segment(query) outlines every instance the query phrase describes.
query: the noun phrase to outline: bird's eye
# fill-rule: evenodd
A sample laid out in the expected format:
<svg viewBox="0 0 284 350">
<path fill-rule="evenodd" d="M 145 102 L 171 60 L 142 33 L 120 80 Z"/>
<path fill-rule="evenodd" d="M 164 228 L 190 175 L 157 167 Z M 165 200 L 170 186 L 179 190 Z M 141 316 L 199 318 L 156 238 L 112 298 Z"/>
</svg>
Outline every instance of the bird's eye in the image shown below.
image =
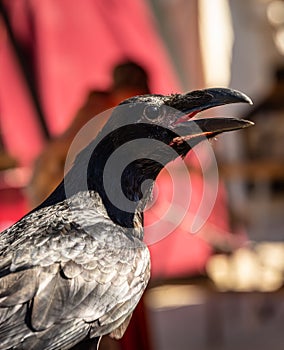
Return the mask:
<svg viewBox="0 0 284 350">
<path fill-rule="evenodd" d="M 144 112 L 145 117 L 151 120 L 157 119 L 159 117 L 160 113 L 160 108 L 157 106 L 151 105 L 149 105 L 145 107 Z"/>
</svg>

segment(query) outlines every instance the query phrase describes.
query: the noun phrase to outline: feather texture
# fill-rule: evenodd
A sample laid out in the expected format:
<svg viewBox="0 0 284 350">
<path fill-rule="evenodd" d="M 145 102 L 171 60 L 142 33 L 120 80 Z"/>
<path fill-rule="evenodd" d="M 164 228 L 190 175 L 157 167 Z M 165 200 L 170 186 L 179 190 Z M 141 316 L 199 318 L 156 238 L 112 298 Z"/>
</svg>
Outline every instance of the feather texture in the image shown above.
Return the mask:
<svg viewBox="0 0 284 350">
<path fill-rule="evenodd" d="M 7 349 L 11 347 L 18 349 L 67 349 L 89 334 L 93 337 L 99 337 L 104 334 L 113 332 L 114 337 L 122 337 L 131 315 L 143 292 L 149 279 L 150 271 L 148 250 L 142 241 L 131 235 L 129 229 L 119 227 L 110 220 L 100 205 L 98 195 L 87 192 L 77 195 L 54 206 L 41 209 L 26 216 L 21 221 L 2 233 L 2 266 L 11 271 L 0 279 L 0 336 L 1 342 L 0 349 Z M 80 221 L 83 210 L 87 225 Z M 102 231 L 101 221 L 105 225 Z"/>
</svg>

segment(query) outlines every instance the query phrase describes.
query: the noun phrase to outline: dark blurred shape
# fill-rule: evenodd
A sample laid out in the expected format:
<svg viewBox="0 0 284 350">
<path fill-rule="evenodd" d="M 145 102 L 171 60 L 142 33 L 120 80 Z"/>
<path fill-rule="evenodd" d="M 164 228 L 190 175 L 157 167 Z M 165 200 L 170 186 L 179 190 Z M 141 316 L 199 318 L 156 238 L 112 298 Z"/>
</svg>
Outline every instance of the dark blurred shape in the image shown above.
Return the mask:
<svg viewBox="0 0 284 350">
<path fill-rule="evenodd" d="M 113 82 L 111 89 L 110 89 L 113 106 L 117 105 L 123 100 L 127 98 L 132 96 L 150 93 L 148 82 L 148 75 L 146 71 L 138 64 L 134 62 L 130 61 L 126 61 L 114 67 L 112 74 Z"/>
<path fill-rule="evenodd" d="M 7 169 L 14 168 L 17 164 L 16 160 L 8 153 L 7 152 L 4 147 L 3 144 L 0 138 L 0 171 L 2 171 Z"/>
<path fill-rule="evenodd" d="M 247 170 L 249 179 L 249 188 L 253 188 L 255 180 L 265 180 L 269 183 L 270 191 L 275 194 L 280 192 L 284 193 L 284 67 L 280 67 L 275 70 L 275 82 L 269 93 L 246 117 L 255 122 L 258 126 L 252 130 L 246 130 L 247 153 L 250 163 Z"/>
<path fill-rule="evenodd" d="M 17 163 L 16 159 L 13 158 L 8 152 L 5 146 L 3 140 L 2 135 L 1 124 L 0 127 L 0 171 L 16 167 Z"/>
<path fill-rule="evenodd" d="M 270 91 L 266 97 L 252 109 L 250 111 L 247 115 L 247 117 L 256 117 L 256 114 L 260 112 L 262 113 L 268 111 L 272 111 L 270 110 L 276 111 L 280 109 L 284 109 L 284 66 L 279 66 L 281 67 L 276 68 L 274 74 L 274 83 Z"/>
<path fill-rule="evenodd" d="M 148 76 L 145 70 L 141 66 L 134 62 L 130 61 L 123 63 L 116 66 L 113 71 L 113 86 L 112 88 L 114 92 L 120 89 L 127 89 L 132 88 L 135 92 L 135 89 L 139 90 L 148 91 L 149 93 L 148 80 Z"/>
</svg>

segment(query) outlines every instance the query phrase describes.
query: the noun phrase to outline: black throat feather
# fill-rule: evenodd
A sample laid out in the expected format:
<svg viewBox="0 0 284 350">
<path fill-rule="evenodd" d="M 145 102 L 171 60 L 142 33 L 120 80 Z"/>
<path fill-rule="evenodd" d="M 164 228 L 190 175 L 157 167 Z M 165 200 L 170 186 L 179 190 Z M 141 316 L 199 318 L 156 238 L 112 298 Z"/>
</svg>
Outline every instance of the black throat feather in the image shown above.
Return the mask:
<svg viewBox="0 0 284 350">
<path fill-rule="evenodd" d="M 174 159 L 172 152 L 168 152 L 170 140 L 174 137 L 174 133 L 158 125 L 138 123 L 136 124 L 130 124 L 116 129 L 100 139 L 100 141 L 94 140 L 82 151 L 77 156 L 73 166 L 67 174 L 62 182 L 56 189 L 37 209 L 55 204 L 82 191 L 92 191 L 97 192 L 100 196 L 108 214 L 112 221 L 124 227 L 133 228 L 135 224 L 138 215 L 143 224 L 143 211 L 147 203 L 151 196 L 153 183 L 165 164 Z M 121 173 L 117 172 L 115 156 L 112 164 L 106 172 L 106 166 L 112 155 L 123 146 L 138 140 L 142 140 L 142 147 L 126 147 L 127 151 L 121 156 L 125 158 L 126 165 Z M 163 143 L 166 147 L 154 149 L 148 141 L 152 139 Z M 131 205 L 124 205 L 129 201 Z"/>
</svg>

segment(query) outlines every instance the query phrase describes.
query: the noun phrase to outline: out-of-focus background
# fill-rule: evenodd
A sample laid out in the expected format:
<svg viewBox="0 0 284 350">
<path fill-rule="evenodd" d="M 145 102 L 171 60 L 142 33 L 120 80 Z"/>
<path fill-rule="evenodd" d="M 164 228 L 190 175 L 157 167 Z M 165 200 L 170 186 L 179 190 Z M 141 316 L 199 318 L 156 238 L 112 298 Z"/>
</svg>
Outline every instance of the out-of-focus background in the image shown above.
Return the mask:
<svg viewBox="0 0 284 350">
<path fill-rule="evenodd" d="M 191 174 L 194 199 L 180 225 L 161 241 L 153 242 L 151 229 L 145 231 L 152 259 L 152 280 L 123 340 L 102 344 L 109 349 L 198 350 L 283 349 L 284 335 L 282 328 L 284 317 L 283 285 L 284 277 L 284 7 L 283 0 L 109 0 L 0 0 L 0 229 L 5 229 L 42 201 L 61 179 L 66 155 L 73 138 L 81 127 L 96 114 L 114 106 L 126 97 L 143 93 L 172 93 L 214 86 L 227 86 L 243 91 L 253 99 L 254 106 L 235 105 L 217 109 L 209 113 L 244 117 L 256 122 L 253 128 L 220 136 L 213 144 L 219 167 L 219 188 L 215 205 L 209 218 L 196 234 L 191 234 L 189 228 L 202 198 L 204 181 L 194 160 L 188 157 L 185 162 Z M 146 222 L 149 226 L 162 216 L 172 198 L 169 175 L 164 171 L 158 179 L 158 197 L 155 204 L 146 214 Z M 182 177 L 178 161 L 174 166 L 181 183 L 186 180 Z M 164 222 L 159 229 L 164 229 L 168 223 Z M 183 204 L 175 203 L 176 210 Z"/>
</svg>

